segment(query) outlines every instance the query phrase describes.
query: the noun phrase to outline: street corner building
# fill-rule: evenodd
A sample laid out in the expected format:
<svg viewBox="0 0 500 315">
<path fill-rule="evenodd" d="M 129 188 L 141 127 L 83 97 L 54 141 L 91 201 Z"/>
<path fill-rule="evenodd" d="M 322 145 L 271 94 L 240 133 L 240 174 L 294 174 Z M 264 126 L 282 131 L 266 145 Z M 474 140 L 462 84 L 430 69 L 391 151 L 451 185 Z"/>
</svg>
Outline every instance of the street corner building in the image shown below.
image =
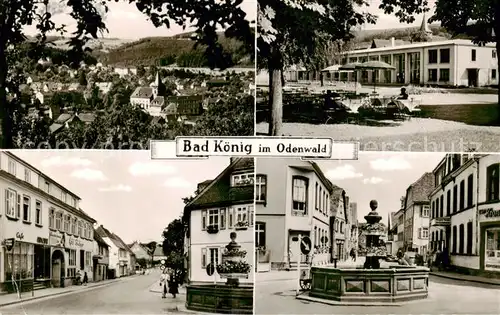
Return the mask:
<svg viewBox="0 0 500 315">
<path fill-rule="evenodd" d="M 299 264 L 323 265 L 338 261 L 346 260 L 351 249 L 358 247 L 358 241 L 356 203 L 349 202 L 349 197 L 344 189 L 333 184 L 325 176 L 322 170 L 316 163 L 299 159 L 281 159 L 259 158 L 256 171 L 256 225 L 255 232 L 258 272 L 266 272 L 273 269 L 284 270 L 295 270 Z M 302 254 L 295 240 L 300 235 L 310 237 L 312 246 L 311 255 Z"/>
<path fill-rule="evenodd" d="M 431 194 L 430 246 L 433 250 L 437 250 L 449 253 L 451 267 L 460 272 L 476 275 L 485 275 L 489 277 L 500 278 L 500 154 L 448 154 L 433 171 L 435 179 L 435 187 Z"/>
<path fill-rule="evenodd" d="M 254 256 L 254 158 L 231 158 L 229 166 L 225 169 L 214 179 L 207 180 L 198 184 L 197 193 L 193 200 L 186 205 L 184 210 L 183 219 L 187 226 L 185 245 L 187 252 L 188 280 L 186 305 L 188 309 L 206 312 L 228 313 L 233 314 L 242 313 L 253 314 Z"/>
<path fill-rule="evenodd" d="M 81 199 L 58 182 L 10 152 L 0 151 L 0 199 L 0 235 L 1 248 L 0 263 L 0 294 L 21 291 L 29 291 L 47 288 L 72 286 L 80 283 L 86 272 L 89 283 L 131 274 L 135 266 L 135 256 L 119 237 L 100 226 L 95 230 L 96 221 L 80 208 Z"/>
<path fill-rule="evenodd" d="M 2 246 L 2 254 L 0 258 L 0 292 L 28 291 L 48 287 L 62 287 L 72 285 L 77 273 L 87 273 L 90 282 L 94 278 L 92 258 L 95 247 L 93 231 L 93 225 L 96 221 L 79 208 L 80 198 L 76 195 L 46 175 L 14 155 L 4 150 L 0 154 L 0 198 L 4 200 L 0 204 L 0 238 Z"/>
</svg>

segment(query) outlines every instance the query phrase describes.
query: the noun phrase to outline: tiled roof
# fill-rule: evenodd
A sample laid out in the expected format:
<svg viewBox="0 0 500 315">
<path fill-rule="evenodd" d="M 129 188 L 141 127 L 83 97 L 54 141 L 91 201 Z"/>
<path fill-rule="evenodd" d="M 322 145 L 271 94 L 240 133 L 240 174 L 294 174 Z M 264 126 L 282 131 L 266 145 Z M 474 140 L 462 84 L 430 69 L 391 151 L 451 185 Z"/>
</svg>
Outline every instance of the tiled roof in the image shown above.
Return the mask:
<svg viewBox="0 0 500 315">
<path fill-rule="evenodd" d="M 95 228 L 94 230 L 94 240 L 98 243 L 102 245 L 104 245 L 108 247 L 110 246 L 104 241 L 104 240 L 99 233 L 98 234 Z"/>
<path fill-rule="evenodd" d="M 253 202 L 253 185 L 231 187 L 231 175 L 234 171 L 247 169 L 253 172 L 254 168 L 254 162 L 253 158 L 236 158 L 228 167 L 221 172 L 217 178 L 197 195 L 185 208 L 187 210 L 207 208 L 212 206 L 237 204 L 238 203 Z"/>
<path fill-rule="evenodd" d="M 158 245 L 155 249 L 154 254 L 153 252 L 153 256 L 165 256 L 163 252 L 163 247 L 160 245 Z"/>
<path fill-rule="evenodd" d="M 121 247 L 119 247 L 133 254 L 133 252 L 131 250 L 119 236 L 113 233 L 112 232 L 112 237 L 120 243 Z"/>
<path fill-rule="evenodd" d="M 162 96 L 158 96 L 151 102 L 151 106 L 161 107 L 162 106 L 165 104 L 165 98 Z"/>
<path fill-rule="evenodd" d="M 64 127 L 64 125 L 55 123 L 54 123 L 49 127 L 49 131 L 52 133 L 56 132 L 57 131 L 58 131 Z"/>
<path fill-rule="evenodd" d="M 85 122 L 90 123 L 94 121 L 96 117 L 95 118 L 95 114 L 91 113 L 80 113 L 82 114 L 78 114 L 78 118 L 83 122 Z"/>
<path fill-rule="evenodd" d="M 137 87 L 135 91 L 133 93 L 131 97 L 134 98 L 151 98 L 153 95 L 153 88 L 149 87 Z"/>
<path fill-rule="evenodd" d="M 66 122 L 72 118 L 73 118 L 74 115 L 66 113 L 62 113 L 55 121 L 55 123 L 62 124 Z"/>
</svg>

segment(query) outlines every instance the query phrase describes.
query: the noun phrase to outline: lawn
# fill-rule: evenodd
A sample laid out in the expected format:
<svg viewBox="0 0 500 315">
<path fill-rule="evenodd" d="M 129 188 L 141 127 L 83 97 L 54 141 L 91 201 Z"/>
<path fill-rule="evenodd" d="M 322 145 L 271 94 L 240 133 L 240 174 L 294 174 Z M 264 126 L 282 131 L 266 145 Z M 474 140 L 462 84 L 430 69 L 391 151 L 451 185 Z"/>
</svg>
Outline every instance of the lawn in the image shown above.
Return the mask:
<svg viewBox="0 0 500 315">
<path fill-rule="evenodd" d="M 498 121 L 499 113 L 499 108 L 498 104 L 492 103 L 485 104 L 465 104 L 443 105 L 424 105 L 420 106 L 421 110 L 421 117 L 463 122 L 469 125 L 488 126 L 499 126 L 500 122 Z"/>
</svg>

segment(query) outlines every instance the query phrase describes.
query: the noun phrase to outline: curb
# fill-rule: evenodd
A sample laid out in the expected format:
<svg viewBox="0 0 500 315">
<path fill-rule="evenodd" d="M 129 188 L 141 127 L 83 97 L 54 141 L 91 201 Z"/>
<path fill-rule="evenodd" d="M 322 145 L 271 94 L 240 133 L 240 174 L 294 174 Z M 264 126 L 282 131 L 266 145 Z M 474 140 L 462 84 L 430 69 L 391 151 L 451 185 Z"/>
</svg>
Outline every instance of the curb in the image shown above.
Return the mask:
<svg viewBox="0 0 500 315">
<path fill-rule="evenodd" d="M 91 290 L 95 288 L 97 288 L 113 284 L 122 281 L 120 280 L 115 280 L 115 281 L 103 283 L 104 284 L 99 284 L 83 289 L 76 289 L 64 292 L 58 292 L 42 296 L 39 296 L 29 297 L 22 299 L 18 299 L 11 302 L 7 302 L 2 304 L 0 304 L 0 308 L 13 305 L 18 304 L 29 302 L 45 298 L 61 296 L 62 295 L 67 295 L 72 294 L 78 292 L 83 292 Z"/>
<path fill-rule="evenodd" d="M 308 296 L 309 295 L 299 295 L 295 297 L 296 299 L 310 302 L 314 302 L 335 306 L 353 306 L 372 307 L 376 306 L 389 307 L 399 307 L 403 305 L 402 303 L 391 303 L 371 302 L 373 303 L 365 302 L 340 302 L 331 300 L 327 300 Z"/>
<path fill-rule="evenodd" d="M 492 282 L 476 279 L 470 279 L 462 278 L 458 276 L 455 276 L 443 274 L 432 272 L 429 273 L 429 274 L 434 276 L 448 279 L 465 281 L 467 282 L 471 282 L 483 284 L 493 285 L 500 286 L 500 283 L 498 282 Z"/>
</svg>

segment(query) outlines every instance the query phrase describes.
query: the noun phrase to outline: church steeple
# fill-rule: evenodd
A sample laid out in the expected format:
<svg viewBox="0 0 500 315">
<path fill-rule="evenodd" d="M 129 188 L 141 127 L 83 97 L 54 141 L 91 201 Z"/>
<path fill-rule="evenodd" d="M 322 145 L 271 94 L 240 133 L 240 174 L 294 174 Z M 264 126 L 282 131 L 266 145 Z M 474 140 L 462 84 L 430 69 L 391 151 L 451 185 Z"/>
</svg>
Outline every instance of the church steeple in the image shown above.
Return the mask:
<svg viewBox="0 0 500 315">
<path fill-rule="evenodd" d="M 167 96 L 165 95 L 166 89 L 166 87 L 162 81 L 160 75 L 159 70 L 156 74 L 156 76 L 154 82 L 151 83 L 150 86 L 153 90 L 153 93 L 155 98 L 158 96 Z"/>
<path fill-rule="evenodd" d="M 422 21 L 420 28 L 420 31 L 429 34 L 429 35 L 433 33 L 432 32 L 427 22 L 426 16 L 425 13 L 424 13 Z"/>
</svg>

